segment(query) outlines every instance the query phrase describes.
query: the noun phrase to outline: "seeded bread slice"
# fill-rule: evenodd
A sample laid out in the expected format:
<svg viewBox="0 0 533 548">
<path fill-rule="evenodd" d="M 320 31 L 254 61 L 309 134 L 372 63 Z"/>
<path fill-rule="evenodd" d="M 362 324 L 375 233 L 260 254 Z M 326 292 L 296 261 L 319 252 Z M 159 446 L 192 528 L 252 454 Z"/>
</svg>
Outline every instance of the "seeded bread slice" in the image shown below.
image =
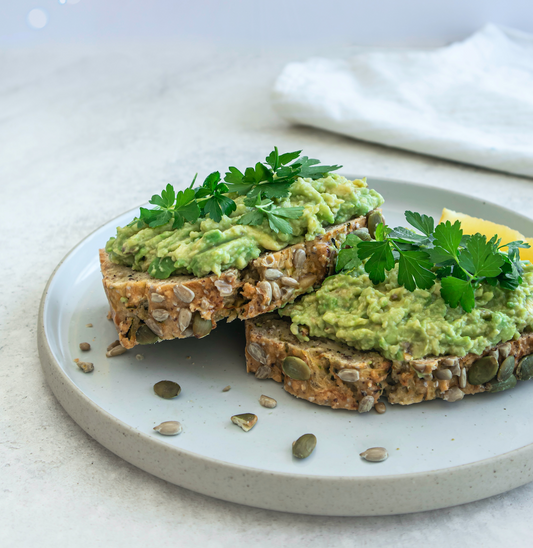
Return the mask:
<svg viewBox="0 0 533 548">
<path fill-rule="evenodd" d="M 110 306 L 110 316 L 116 326 L 121 344 L 126 348 L 160 340 L 195 336 L 199 338 L 207 335 L 220 319 L 248 319 L 279 308 L 314 287 L 318 287 L 333 270 L 338 249 L 337 240 L 350 232 L 366 226 L 368 218 L 363 216 L 338 225 L 333 225 L 322 235 L 312 240 L 290 246 L 280 251 L 264 253 L 241 271 L 234 269 L 225 270 L 220 276 L 213 275 L 200 278 L 189 276 L 173 276 L 164 280 L 153 279 L 147 273 L 134 271 L 129 267 L 113 264 L 104 250 L 100 250 L 100 260 L 104 287 Z"/>
<path fill-rule="evenodd" d="M 274 314 L 270 314 L 246 321 L 246 349 L 247 371 L 255 374 L 258 379 L 272 379 L 283 384 L 286 391 L 295 396 L 317 404 L 362 412 L 369 412 L 382 394 L 391 404 L 408 405 L 438 398 L 451 402 L 460 400 L 467 394 L 498 391 L 514 386 L 516 379 L 529 380 L 533 375 L 533 358 L 526 360 L 521 359 L 533 354 L 533 333 L 525 333 L 519 339 L 499 344 L 486 350 L 482 355 L 468 354 L 464 357 L 448 356 L 405 361 L 389 361 L 376 352 L 362 352 L 342 343 L 337 343 L 324 338 L 312 338 L 307 342 L 300 341 L 290 330 L 290 322 Z M 294 363 L 303 370 L 307 369 L 309 377 L 304 380 L 293 379 L 284 371 L 284 362 L 290 355 L 304 361 L 303 366 L 297 359 Z M 502 363 L 510 357 L 505 363 L 510 376 L 506 382 L 498 382 L 497 374 L 503 373 Z M 285 367 L 287 373 L 296 370 L 290 362 Z M 491 376 L 490 371 L 497 369 L 498 373 Z M 471 384 L 482 380 L 481 384 Z"/>
</svg>

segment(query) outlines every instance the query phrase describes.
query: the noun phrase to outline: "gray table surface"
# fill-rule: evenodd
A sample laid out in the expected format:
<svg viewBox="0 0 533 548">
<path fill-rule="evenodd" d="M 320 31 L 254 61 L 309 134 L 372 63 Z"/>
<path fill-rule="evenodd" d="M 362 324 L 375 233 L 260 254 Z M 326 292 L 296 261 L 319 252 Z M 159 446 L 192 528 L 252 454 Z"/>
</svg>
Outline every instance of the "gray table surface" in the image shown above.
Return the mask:
<svg viewBox="0 0 533 548">
<path fill-rule="evenodd" d="M 95 442 L 64 412 L 45 383 L 36 350 L 37 307 L 48 277 L 62 257 L 86 235 L 119 213 L 140 204 L 169 181 L 185 185 L 197 171 L 202 175 L 231 165 L 244 166 L 261 158 L 275 143 L 282 150 L 302 149 L 326 163 L 342 163 L 347 172 L 401 179 L 459 190 L 503 205 L 532 216 L 533 180 L 478 169 L 353 140 L 309 128 L 289 126 L 273 112 L 268 97 L 274 78 L 287 61 L 306 56 L 301 51 L 259 52 L 189 47 L 177 43 L 157 46 L 135 45 L 92 48 L 77 46 L 37 50 L 8 50 L 0 54 L 0 214 L 3 274 L 0 278 L 0 546 L 147 546 L 268 546 L 273 544 L 314 547 L 319 546 L 527 546 L 532 541 L 533 483 L 496 497 L 458 507 L 412 515 L 362 518 L 327 518 L 279 513 L 250 508 L 206 497 L 162 481 L 130 465 Z"/>
</svg>

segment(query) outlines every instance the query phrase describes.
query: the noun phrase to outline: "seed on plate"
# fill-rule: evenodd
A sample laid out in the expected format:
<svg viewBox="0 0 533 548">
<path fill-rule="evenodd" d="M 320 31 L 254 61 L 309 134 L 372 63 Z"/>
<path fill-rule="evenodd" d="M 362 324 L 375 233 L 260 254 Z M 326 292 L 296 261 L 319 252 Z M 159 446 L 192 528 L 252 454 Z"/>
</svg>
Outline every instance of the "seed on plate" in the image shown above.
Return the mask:
<svg viewBox="0 0 533 548">
<path fill-rule="evenodd" d="M 315 435 L 309 433 L 303 435 L 294 442 L 292 446 L 292 453 L 295 458 L 302 459 L 309 457 L 314 450 L 317 443 L 317 439 Z"/>
<path fill-rule="evenodd" d="M 140 354 L 136 354 L 136 356 L 135 356 L 138 361 L 142 361 L 144 359 L 144 355 L 139 353 Z"/>
<path fill-rule="evenodd" d="M 163 435 L 171 436 L 180 434 L 182 431 L 182 426 L 180 422 L 176 421 L 166 421 L 153 428 L 156 431 Z"/>
<path fill-rule="evenodd" d="M 222 392 L 227 392 L 232 389 L 231 388 L 231 387 L 232 386 L 228 385 L 222 389 Z"/>
<path fill-rule="evenodd" d="M 120 345 L 120 341 L 119 340 L 115 340 L 115 341 L 108 345 L 107 349 L 105 350 L 109 351 L 113 348 L 118 346 Z"/>
<path fill-rule="evenodd" d="M 138 329 L 136 333 L 136 342 L 141 345 L 150 344 L 157 342 L 159 338 L 148 326 L 143 324 Z M 118 340 L 116 342 L 120 344 Z M 114 344 L 116 343 L 111 343 Z"/>
<path fill-rule="evenodd" d="M 451 380 L 453 376 L 451 371 L 448 369 L 441 369 L 443 370 L 439 370 L 435 371 L 435 377 L 440 380 Z"/>
<path fill-rule="evenodd" d="M 266 280 L 271 281 L 277 280 L 283 276 L 283 274 L 280 270 L 272 268 L 269 268 L 265 270 L 264 277 Z"/>
<path fill-rule="evenodd" d="M 513 373 L 515 365 L 515 356 L 509 356 L 504 359 L 499 368 L 497 376 L 497 381 L 499 382 L 506 381 Z"/>
<path fill-rule="evenodd" d="M 385 403 L 381 402 L 379 402 L 375 404 L 374 408 L 378 414 L 384 414 L 386 411 L 386 407 Z"/>
<path fill-rule="evenodd" d="M 277 405 L 277 401 L 273 398 L 269 397 L 265 395 L 261 395 L 259 399 L 259 401 L 260 405 L 266 408 L 275 408 Z"/>
<path fill-rule="evenodd" d="M 284 360 L 282 364 L 282 368 L 284 373 L 292 379 L 302 381 L 308 380 L 311 375 L 310 369 L 305 361 L 295 356 L 287 356 Z"/>
<path fill-rule="evenodd" d="M 361 453 L 360 456 L 364 459 L 371 462 L 381 462 L 387 459 L 389 455 L 387 451 L 384 447 L 372 447 Z"/>
<path fill-rule="evenodd" d="M 358 412 L 360 413 L 364 413 L 368 412 L 373 408 L 374 404 L 374 397 L 369 395 L 363 397 L 359 403 L 358 408 Z"/>
<path fill-rule="evenodd" d="M 513 374 L 505 380 L 500 382 L 492 382 L 489 390 L 488 391 L 492 393 L 507 390 L 515 387 L 517 383 L 517 379 Z"/>
<path fill-rule="evenodd" d="M 164 296 L 157 293 L 152 293 L 151 297 L 151 301 L 156 303 L 160 303 L 166 300 Z"/>
<path fill-rule="evenodd" d="M 238 426 L 243 430 L 247 432 L 252 429 L 257 422 L 258 418 L 255 414 L 247 413 L 242 414 L 231 416 L 231 421 Z"/>
<path fill-rule="evenodd" d="M 155 393 L 160 397 L 166 399 L 171 399 L 179 395 L 181 391 L 180 385 L 173 381 L 163 380 L 155 384 L 153 388 Z"/>
<path fill-rule="evenodd" d="M 91 348 L 90 344 L 86 342 L 83 342 L 79 344 L 80 349 L 83 351 L 89 351 Z"/>
<path fill-rule="evenodd" d="M 533 353 L 521 359 L 518 366 L 516 375 L 517 379 L 522 381 L 529 380 L 533 377 Z"/>
<path fill-rule="evenodd" d="M 345 382 L 350 382 L 352 383 L 358 381 L 360 377 L 359 371 L 355 369 L 343 369 L 337 372 L 337 374 L 340 379 Z"/>
<path fill-rule="evenodd" d="M 212 324 L 211 320 L 203 319 L 198 312 L 194 314 L 193 325 L 193 333 L 196 338 L 200 339 L 206 336 L 211 332 L 212 328 Z"/>
<path fill-rule="evenodd" d="M 93 326 L 93 324 L 91 323 L 89 323 L 87 324 L 86 325 L 87 328 L 92 328 Z"/>
<path fill-rule="evenodd" d="M 179 314 L 178 319 L 179 327 L 182 332 L 186 330 L 189 326 L 192 318 L 192 312 L 187 308 L 181 308 Z"/>
<path fill-rule="evenodd" d="M 293 278 L 288 276 L 283 276 L 280 280 L 281 285 L 286 287 L 295 288 L 299 287 L 300 284 L 297 280 Z"/>
<path fill-rule="evenodd" d="M 294 254 L 293 260 L 293 264 L 296 269 L 298 269 L 302 268 L 306 260 L 306 253 L 304 249 L 300 248 L 295 251 Z"/>
<path fill-rule="evenodd" d="M 271 375 L 271 369 L 269 366 L 263 365 L 265 366 L 261 366 L 256 370 L 255 375 L 255 377 L 260 380 L 270 379 Z"/>
<path fill-rule="evenodd" d="M 476 360 L 471 366 L 467 374 L 469 383 L 473 385 L 480 385 L 490 381 L 496 374 L 498 370 L 498 360 L 492 354 Z"/>
<path fill-rule="evenodd" d="M 179 285 L 174 286 L 173 290 L 177 298 L 186 304 L 191 303 L 195 297 L 195 293 L 191 289 L 181 284 L 177 284 Z"/>
<path fill-rule="evenodd" d="M 262 364 L 266 364 L 267 358 L 265 351 L 263 349 L 258 343 L 252 342 L 247 346 L 247 350 L 251 357 Z"/>
<path fill-rule="evenodd" d="M 93 371 L 94 367 L 93 363 L 80 361 L 79 359 L 75 359 L 74 361 L 81 370 L 85 373 L 89 373 Z"/>
<path fill-rule="evenodd" d="M 169 318 L 169 313 L 167 310 L 161 309 L 156 309 L 152 311 L 152 315 L 155 320 L 159 322 L 162 322 Z"/>
<path fill-rule="evenodd" d="M 128 351 L 127 350 L 126 348 L 120 345 L 119 345 L 112 348 L 107 352 L 106 353 L 106 357 L 110 358 L 111 357 L 115 357 L 123 354 Z"/>
</svg>

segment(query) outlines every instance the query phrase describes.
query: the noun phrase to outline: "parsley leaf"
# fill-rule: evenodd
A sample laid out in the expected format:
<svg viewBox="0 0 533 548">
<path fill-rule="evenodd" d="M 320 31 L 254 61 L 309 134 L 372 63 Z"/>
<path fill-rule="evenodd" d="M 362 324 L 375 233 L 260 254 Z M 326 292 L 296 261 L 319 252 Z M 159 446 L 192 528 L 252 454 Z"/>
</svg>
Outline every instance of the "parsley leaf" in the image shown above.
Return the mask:
<svg viewBox="0 0 533 548">
<path fill-rule="evenodd" d="M 336 265 L 336 272 L 340 272 L 342 269 L 348 272 L 358 267 L 361 263 L 357 253 L 357 249 L 358 243 L 362 241 L 359 237 L 351 233 L 347 235 L 347 236 L 341 248 L 338 253 Z"/>
<path fill-rule="evenodd" d="M 427 236 L 430 236 L 434 231 L 434 219 L 426 215 L 415 212 L 407 211 L 406 210 L 405 215 L 407 222 Z"/>
<path fill-rule="evenodd" d="M 491 242 L 487 242 L 485 236 L 480 234 L 475 234 L 470 237 L 466 243 L 466 248 L 461 251 L 459 257 L 459 265 L 475 277 L 494 277 L 499 275 L 504 261 L 502 256 Z"/>
<path fill-rule="evenodd" d="M 460 302 L 460 304 L 466 312 L 471 312 L 475 305 L 475 299 L 474 290 L 470 281 L 449 276 L 441 279 L 441 294 L 446 303 L 452 308 L 456 308 Z"/>
<path fill-rule="evenodd" d="M 398 282 L 410 291 L 414 291 L 416 287 L 423 289 L 428 289 L 433 286 L 436 276 L 431 270 L 433 264 L 429 259 L 429 255 L 423 251 L 414 250 L 410 251 L 404 251 L 400 252 L 399 263 Z"/>
<path fill-rule="evenodd" d="M 358 256 L 361 260 L 368 259 L 365 264 L 365 270 L 374 284 L 382 283 L 386 279 L 385 270 L 390 270 L 394 267 L 395 263 L 389 241 L 384 241 L 380 242 L 374 241 L 367 242 L 362 240 L 358 245 Z"/>
<path fill-rule="evenodd" d="M 275 207 L 272 201 L 268 200 L 259 201 L 259 196 L 253 201 L 249 199 L 247 204 L 255 208 L 255 209 L 239 218 L 238 224 L 245 225 L 261 225 L 266 218 L 270 227 L 274 232 L 278 233 L 293 234 L 292 225 L 284 219 L 296 219 L 302 216 L 304 209 L 302 206 L 288 208 L 284 207 Z"/>
</svg>

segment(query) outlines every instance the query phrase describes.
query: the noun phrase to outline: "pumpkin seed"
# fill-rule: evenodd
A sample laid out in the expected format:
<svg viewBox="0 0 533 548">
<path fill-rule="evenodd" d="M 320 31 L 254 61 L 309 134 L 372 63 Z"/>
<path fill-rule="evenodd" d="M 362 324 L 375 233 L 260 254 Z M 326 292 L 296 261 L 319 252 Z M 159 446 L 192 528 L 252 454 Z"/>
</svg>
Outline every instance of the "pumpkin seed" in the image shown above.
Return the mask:
<svg viewBox="0 0 533 548">
<path fill-rule="evenodd" d="M 317 439 L 315 435 L 309 433 L 303 435 L 294 442 L 292 446 L 292 453 L 295 458 L 302 459 L 309 457 L 314 450 L 317 443 Z"/>
<path fill-rule="evenodd" d="M 229 392 L 227 391 L 231 390 L 231 386 L 229 385 L 225 387 L 222 390 L 222 392 Z"/>
<path fill-rule="evenodd" d="M 277 405 L 277 401 L 273 398 L 269 397 L 265 395 L 261 395 L 259 399 L 259 401 L 260 405 L 266 408 L 275 408 Z"/>
<path fill-rule="evenodd" d="M 469 383 L 473 385 L 480 385 L 490 381 L 496 374 L 498 370 L 498 361 L 492 354 L 476 360 L 471 366 L 467 374 Z"/>
<path fill-rule="evenodd" d="M 339 371 L 338 370 L 337 376 L 344 382 L 356 382 L 359 380 L 360 376 L 359 371 L 355 369 L 343 369 Z"/>
<path fill-rule="evenodd" d="M 451 369 L 441 369 L 443 370 L 439 370 L 435 371 L 435 377 L 440 380 L 451 380 L 453 376 L 451 371 L 449 370 Z"/>
<path fill-rule="evenodd" d="M 90 344 L 86 342 L 83 342 L 79 344 L 79 348 L 83 351 L 89 351 L 91 348 Z"/>
<path fill-rule="evenodd" d="M 384 414 L 386 411 L 386 407 L 385 403 L 381 402 L 377 402 L 374 407 L 375 411 L 379 414 Z"/>
<path fill-rule="evenodd" d="M 503 361 L 499 368 L 497 376 L 497 381 L 499 382 L 506 381 L 513 373 L 515 365 L 515 356 L 507 356 Z"/>
<path fill-rule="evenodd" d="M 152 316 L 156 321 L 161 322 L 165 321 L 169 317 L 169 313 L 167 310 L 161 309 L 156 309 L 152 311 Z"/>
<path fill-rule="evenodd" d="M 257 422 L 258 418 L 255 414 L 247 413 L 236 415 L 231 417 L 231 421 L 242 429 L 246 432 L 252 429 Z"/>
<path fill-rule="evenodd" d="M 115 357 L 125 353 L 127 349 L 120 345 L 114 347 L 106 353 L 106 357 L 110 358 L 111 357 Z"/>
<path fill-rule="evenodd" d="M 179 285 L 174 286 L 173 290 L 175 294 L 178 299 L 187 304 L 191 303 L 195 297 L 195 293 L 191 289 L 181 284 L 177 284 Z"/>
<path fill-rule="evenodd" d="M 385 224 L 384 218 L 382 214 L 379 210 L 375 210 L 370 213 L 367 217 L 367 225 L 370 236 L 374 239 L 375 237 L 375 232 L 379 224 Z"/>
<path fill-rule="evenodd" d="M 284 360 L 282 366 L 283 372 L 292 379 L 302 381 L 308 380 L 311 375 L 310 369 L 305 361 L 295 356 L 287 356 Z"/>
<path fill-rule="evenodd" d="M 515 387 L 517 383 L 517 379 L 514 375 L 510 375 L 506 380 L 498 382 L 492 382 L 489 390 L 487 391 L 492 393 L 507 390 Z"/>
<path fill-rule="evenodd" d="M 187 308 L 181 308 L 178 317 L 178 322 L 180 330 L 180 331 L 184 332 L 189 326 L 192 318 L 192 312 Z"/>
<path fill-rule="evenodd" d="M 366 228 L 361 228 L 354 231 L 353 233 L 363 241 L 371 241 L 372 239 L 369 232 L 368 228 L 364 227 Z"/>
<path fill-rule="evenodd" d="M 200 339 L 206 336 L 211 332 L 212 328 L 212 324 L 211 320 L 207 320 L 202 318 L 199 313 L 195 313 L 193 323 L 193 333 L 196 338 Z"/>
<path fill-rule="evenodd" d="M 277 280 L 283 276 L 283 274 L 280 270 L 272 268 L 269 268 L 265 270 L 264 277 L 266 280 L 271 281 Z"/>
<path fill-rule="evenodd" d="M 80 361 L 79 359 L 74 360 L 78 367 L 85 373 L 89 373 L 93 371 L 94 367 L 93 363 Z"/>
<path fill-rule="evenodd" d="M 280 279 L 281 286 L 282 285 L 286 287 L 296 288 L 299 286 L 299 282 L 295 279 L 291 277 L 287 276 L 285 276 Z"/>
<path fill-rule="evenodd" d="M 173 381 L 163 380 L 155 384 L 153 388 L 155 393 L 160 397 L 166 399 L 171 399 L 179 395 L 181 391 L 180 385 Z"/>
<path fill-rule="evenodd" d="M 232 285 L 227 282 L 223 280 L 216 280 L 214 283 L 215 287 L 217 288 L 219 292 L 222 297 L 229 296 L 233 293 L 233 289 Z"/>
<path fill-rule="evenodd" d="M 387 459 L 389 455 L 386 449 L 382 447 L 372 447 L 361 453 L 360 456 L 364 459 L 371 462 L 381 462 Z"/>
<path fill-rule="evenodd" d="M 252 342 L 247 346 L 247 350 L 251 357 L 262 364 L 267 364 L 267 355 L 263 349 L 258 343 Z"/>
<path fill-rule="evenodd" d="M 368 395 L 368 396 L 363 397 L 358 406 L 358 412 L 360 413 L 364 413 L 368 412 L 373 408 L 374 404 L 374 400 L 373 396 Z"/>
<path fill-rule="evenodd" d="M 263 365 L 258 368 L 255 373 L 255 377 L 260 380 L 262 380 L 270 378 L 271 374 L 271 369 L 269 366 Z"/>
<path fill-rule="evenodd" d="M 456 387 L 452 387 L 444 393 L 443 399 L 449 402 L 453 402 L 458 401 L 464 398 L 464 393 L 460 388 Z"/>
<path fill-rule="evenodd" d="M 177 435 L 182 432 L 182 426 L 180 422 L 176 421 L 166 421 L 152 428 L 163 435 L 170 436 Z"/>
<path fill-rule="evenodd" d="M 298 248 L 294 253 L 293 262 L 294 268 L 298 269 L 302 268 L 306 260 L 306 253 L 304 249 L 302 248 Z"/>
<path fill-rule="evenodd" d="M 522 358 L 519 363 L 517 370 L 516 376 L 518 380 L 524 381 L 529 380 L 533 377 L 533 354 L 531 354 Z"/>
<path fill-rule="evenodd" d="M 136 342 L 141 345 L 148 344 L 152 344 L 158 341 L 159 337 L 152 331 L 150 329 L 147 325 L 141 325 L 138 329 L 136 333 Z"/>
</svg>

